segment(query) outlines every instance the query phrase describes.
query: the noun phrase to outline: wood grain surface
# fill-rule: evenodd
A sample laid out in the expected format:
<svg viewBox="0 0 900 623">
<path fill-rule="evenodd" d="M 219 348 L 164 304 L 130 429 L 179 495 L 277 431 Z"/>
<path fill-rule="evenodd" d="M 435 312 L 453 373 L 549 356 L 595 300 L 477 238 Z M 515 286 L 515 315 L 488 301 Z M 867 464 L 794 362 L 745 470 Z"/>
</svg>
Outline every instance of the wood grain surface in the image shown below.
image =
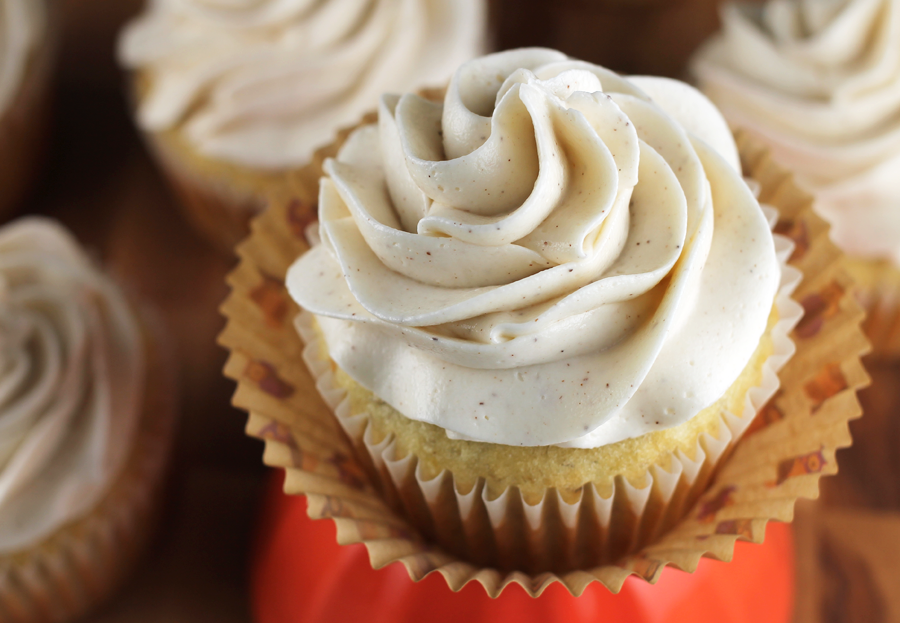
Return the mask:
<svg viewBox="0 0 900 623">
<path fill-rule="evenodd" d="M 232 385 L 220 375 L 225 355 L 214 343 L 223 322 L 216 309 L 227 293 L 223 278 L 234 262 L 204 244 L 184 222 L 169 191 L 147 155 L 130 120 L 124 77 L 114 63 L 114 37 L 122 22 L 140 8 L 140 0 L 60 0 L 64 16 L 62 51 L 58 68 L 55 124 L 49 158 L 39 184 L 21 211 L 60 218 L 131 289 L 159 311 L 168 324 L 180 364 L 182 416 L 166 517 L 151 553 L 119 596 L 91 620 L 106 623 L 154 621 L 249 621 L 247 567 L 258 496 L 262 489 L 261 444 L 243 436 L 244 415 L 228 406 Z M 866 416 L 852 424 L 856 445 L 839 453 L 841 475 L 826 481 L 821 501 L 798 507 L 795 529 L 798 555 L 797 621 L 900 621 L 900 433 L 900 365 L 872 364 L 873 386 L 862 394 Z M 628 72 L 681 76 L 689 53 L 717 24 L 715 0 L 495 0 L 491 8 L 497 46 L 546 45 Z"/>
</svg>

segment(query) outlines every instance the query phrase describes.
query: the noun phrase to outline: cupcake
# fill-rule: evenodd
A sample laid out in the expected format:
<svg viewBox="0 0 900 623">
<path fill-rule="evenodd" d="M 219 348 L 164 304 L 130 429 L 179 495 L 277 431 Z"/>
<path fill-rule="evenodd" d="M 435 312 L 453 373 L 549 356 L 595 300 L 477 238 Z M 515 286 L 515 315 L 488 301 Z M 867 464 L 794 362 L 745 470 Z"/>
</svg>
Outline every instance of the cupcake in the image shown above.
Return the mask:
<svg viewBox="0 0 900 623">
<path fill-rule="evenodd" d="M 34 181 L 47 137 L 50 108 L 50 84 L 55 46 L 50 20 L 51 6 L 43 0 L 1 0 L 0 5 L 0 28 L 3 32 L 0 54 L 0 161 L 3 165 L 0 175 L 0 218 L 7 218 L 17 206 Z"/>
<path fill-rule="evenodd" d="M 445 81 L 459 63 L 479 53 L 485 41 L 485 11 L 483 0 L 371 0 L 363 2 L 332 0 L 320 2 L 267 0 L 239 6 L 231 2 L 200 2 L 196 0 L 153 0 L 120 37 L 119 62 L 132 72 L 137 121 L 195 224 L 208 238 L 229 251 L 247 232 L 247 221 L 264 206 L 266 194 L 283 194 L 290 188 L 285 173 L 307 163 L 315 149 L 330 141 L 335 128 L 355 123 L 383 91 L 412 89 Z"/>
<path fill-rule="evenodd" d="M 311 315 L 299 321 L 307 344 L 321 333 L 321 360 L 334 366 L 336 385 L 347 392 L 347 422 L 364 418 L 369 452 L 390 439 L 397 457 L 411 456 L 423 483 L 449 473 L 460 496 L 484 486 L 484 500 L 510 512 L 501 498 L 517 491 L 526 505 L 539 508 L 554 491 L 576 511 L 595 495 L 612 500 L 629 485 L 644 487 L 680 453 L 685 463 L 710 472 L 719 457 L 697 448 L 703 434 L 718 435 L 726 413 L 738 414 L 747 426 L 757 410 L 743 411 L 749 390 L 762 384 L 793 351 L 786 334 L 800 316 L 786 296 L 777 304 L 781 272 L 769 223 L 741 176 L 736 146 L 726 124 L 702 95 L 682 83 L 658 78 L 624 78 L 550 50 L 522 49 L 472 60 L 456 72 L 442 104 L 414 95 L 381 97 L 378 125 L 364 126 L 352 133 L 336 158 L 325 162 L 319 202 L 319 243 L 289 270 L 286 283 L 294 300 Z M 651 521 L 663 522 L 668 504 L 661 504 Z M 484 560 L 510 569 L 512 561 Z M 612 543 L 608 555 L 625 553 Z"/>
<path fill-rule="evenodd" d="M 172 384 L 154 323 L 146 315 L 141 316 L 111 279 L 98 270 L 69 234 L 52 221 L 28 217 L 0 229 L 2 292 L 0 296 L 0 489 L 0 611 L 5 621 L 60 621 L 76 619 L 105 598 L 123 580 L 147 540 L 154 519 L 171 432 L 173 409 Z"/>
<path fill-rule="evenodd" d="M 817 211 L 830 223 L 832 239 L 848 254 L 848 268 L 858 281 L 860 299 L 870 312 L 869 328 L 876 351 L 892 355 L 900 353 L 898 302 L 900 298 L 900 187 L 895 179 L 900 162 L 900 126 L 896 120 L 900 109 L 900 3 L 893 0 L 830 2 L 772 0 L 764 4 L 728 4 L 722 10 L 723 30 L 698 51 L 691 66 L 704 92 L 715 102 L 729 122 L 769 146 L 776 161 L 793 171 L 799 185 L 815 195 Z"/>
<path fill-rule="evenodd" d="M 455 591 L 475 578 L 494 596 L 515 580 L 535 595 L 557 579 L 578 595 L 594 579 L 617 591 L 631 572 L 655 582 L 666 563 L 692 571 L 703 554 L 730 559 L 735 538 L 761 541 L 767 519 L 788 519 L 796 497 L 814 494 L 818 476 L 834 469 L 834 447 L 849 443 L 845 422 L 859 413 L 853 392 L 867 380 L 857 357 L 866 345 L 858 330 L 860 310 L 844 293 L 835 253 L 805 201 L 743 138 L 740 152 L 723 118 L 702 94 L 681 82 L 660 78 L 626 78 L 548 49 L 520 49 L 487 56 L 461 65 L 442 99 L 385 94 L 378 103 L 377 123 L 364 123 L 329 149 L 318 178 L 313 164 L 297 179 L 318 181 L 318 224 L 307 229 L 311 249 L 293 212 L 316 191 L 306 185 L 290 201 L 272 203 L 241 248 L 242 262 L 229 279 L 234 291 L 222 309 L 230 321 L 220 339 L 232 352 L 225 373 L 240 382 L 235 403 L 251 412 L 248 434 L 266 440 L 266 463 L 287 468 L 286 491 L 308 494 L 310 516 L 336 518 L 339 543 L 366 542 L 374 567 L 401 559 L 414 579 L 438 569 Z M 804 311 L 790 297 L 799 283 L 804 304 L 822 282 L 830 284 L 827 323 L 810 303 L 804 355 L 794 364 L 791 332 Z M 783 217 L 810 224 L 811 237 L 803 248 L 770 230 Z M 742 176 L 742 160 L 765 196 L 783 212 L 762 209 Z M 312 401 L 315 386 L 333 415 Z M 828 418 L 800 424 L 824 407 Z M 780 387 L 777 373 L 784 365 L 790 384 Z M 303 341 L 290 334 L 292 317 Z M 833 376 L 818 381 L 824 364 Z"/>
</svg>

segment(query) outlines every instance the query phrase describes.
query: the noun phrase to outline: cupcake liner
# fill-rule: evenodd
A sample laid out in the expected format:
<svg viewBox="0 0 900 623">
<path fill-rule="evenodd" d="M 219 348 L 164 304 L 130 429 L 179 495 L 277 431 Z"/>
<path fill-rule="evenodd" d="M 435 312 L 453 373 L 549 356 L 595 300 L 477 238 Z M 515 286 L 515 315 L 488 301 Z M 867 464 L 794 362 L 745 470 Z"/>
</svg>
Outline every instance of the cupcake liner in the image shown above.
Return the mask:
<svg viewBox="0 0 900 623">
<path fill-rule="evenodd" d="M 44 39 L 36 44 L 30 55 L 22 83 L 18 85 L 16 93 L 8 108 L 0 113 L 0 214 L 0 219 L 5 220 L 12 216 L 38 176 L 49 138 L 53 97 L 52 82 L 60 31 L 54 3 L 47 3 L 48 17 Z"/>
<path fill-rule="evenodd" d="M 861 414 L 855 391 L 869 382 L 859 358 L 869 347 L 860 327 L 864 313 L 849 294 L 851 283 L 840 265 L 841 254 L 828 239 L 827 225 L 811 211 L 811 199 L 794 187 L 788 174 L 773 164 L 764 151 L 738 135 L 745 171 L 761 184 L 761 201 L 776 207 L 780 216 L 774 229 L 795 241 L 788 263 L 804 275 L 794 295 L 807 313 L 791 334 L 798 351 L 780 371 L 781 387 L 755 418 L 724 418 L 720 444 L 709 436 L 700 443 L 705 454 L 730 453 L 715 469 L 681 457 L 666 469 L 653 468 L 653 485 L 641 490 L 620 479 L 614 499 L 589 488 L 576 511 L 557 496 L 547 496 L 539 511 L 523 502 L 515 489 L 487 504 L 478 485 L 469 495 L 458 495 L 448 474 L 419 486 L 413 459 L 393 460 L 389 439 L 379 447 L 366 438 L 363 423 L 347 417 L 345 433 L 328 404 L 340 410 L 341 394 L 328 384 L 328 369 L 318 373 L 325 400 L 319 400 L 315 380 L 302 360 L 304 345 L 291 323 L 298 311 L 282 285 L 287 268 L 308 246 L 294 210 L 297 203 L 314 207 L 321 158 L 302 172 L 309 185 L 298 184 L 296 198 L 274 204 L 252 223 L 252 235 L 239 246 L 240 264 L 228 279 L 233 291 L 221 309 L 229 321 L 219 340 L 231 353 L 224 372 L 238 383 L 233 404 L 250 412 L 247 433 L 266 442 L 265 463 L 286 469 L 285 491 L 308 496 L 310 517 L 334 519 L 340 544 L 365 543 L 375 569 L 400 560 L 417 582 L 433 571 L 440 572 L 454 591 L 475 579 L 494 597 L 514 581 L 535 597 L 556 580 L 578 596 L 590 582 L 599 581 L 616 593 L 630 574 L 655 583 L 666 565 L 693 572 L 702 556 L 730 560 L 736 539 L 762 542 L 768 520 L 791 521 L 795 499 L 817 496 L 819 477 L 836 472 L 835 449 L 851 444 L 847 422 Z M 448 535 L 469 544 L 466 561 L 436 545 Z M 739 420 L 749 425 L 741 442 L 732 448 L 725 439 L 740 432 Z M 478 562 L 493 556 L 492 546 L 508 572 Z M 414 530 L 404 516 L 414 517 L 417 525 L 432 523 L 431 535 Z M 748 395 L 753 408 L 765 402 L 765 390 Z M 522 552 L 563 551 L 564 556 L 523 556 Z M 597 554 L 615 562 L 597 567 L 589 564 Z M 486 538 L 505 519 L 506 523 L 493 540 Z M 431 514 L 429 504 L 454 511 Z M 608 530 L 578 530 L 587 525 L 607 526 Z M 649 544 L 627 555 L 634 543 Z M 527 569 L 550 569 L 528 574 Z"/>
<path fill-rule="evenodd" d="M 141 419 L 131 455 L 124 469 L 100 503 L 90 514 L 59 529 L 45 540 L 30 549 L 8 555 L 0 555 L 0 621 L 11 623 L 35 623 L 71 621 L 84 615 L 111 595 L 128 576 L 148 542 L 156 522 L 162 496 L 165 467 L 168 461 L 175 418 L 175 384 L 172 364 L 163 348 L 165 344 L 156 319 L 144 313 L 141 320 L 145 330 L 147 361 Z"/>
</svg>

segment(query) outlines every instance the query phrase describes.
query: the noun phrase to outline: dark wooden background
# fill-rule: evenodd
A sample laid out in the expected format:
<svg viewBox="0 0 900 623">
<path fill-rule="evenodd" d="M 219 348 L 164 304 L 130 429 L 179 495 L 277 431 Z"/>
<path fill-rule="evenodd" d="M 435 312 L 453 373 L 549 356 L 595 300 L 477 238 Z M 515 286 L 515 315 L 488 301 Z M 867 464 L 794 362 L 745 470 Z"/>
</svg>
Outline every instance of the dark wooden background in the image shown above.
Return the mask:
<svg viewBox="0 0 900 623">
<path fill-rule="evenodd" d="M 172 196 L 151 162 L 130 120 L 125 79 L 114 62 L 115 37 L 121 23 L 140 9 L 140 0 L 58 0 L 63 12 L 61 52 L 57 71 L 55 127 L 41 179 L 21 211 L 51 215 L 63 221 L 126 283 L 161 312 L 170 327 L 181 365 L 181 420 L 164 522 L 149 555 L 118 596 L 90 620 L 96 622 L 242 622 L 250 619 L 247 591 L 249 554 L 256 511 L 266 473 L 261 464 L 262 445 L 243 436 L 244 415 L 228 406 L 232 385 L 220 375 L 226 353 L 214 344 L 223 323 L 216 309 L 227 293 L 223 278 L 234 261 L 213 251 L 184 223 Z M 868 415 L 853 425 L 857 445 L 839 454 L 842 474 L 826 483 L 824 501 L 800 505 L 794 526 L 798 548 L 798 621 L 900 621 L 900 517 L 895 513 L 900 506 L 900 421 L 894 413 L 900 401 L 897 368 L 882 364 L 874 368 L 875 388 L 864 395 Z M 495 48 L 543 44 L 624 72 L 682 76 L 687 57 L 717 25 L 716 0 L 494 0 L 491 11 Z"/>
</svg>

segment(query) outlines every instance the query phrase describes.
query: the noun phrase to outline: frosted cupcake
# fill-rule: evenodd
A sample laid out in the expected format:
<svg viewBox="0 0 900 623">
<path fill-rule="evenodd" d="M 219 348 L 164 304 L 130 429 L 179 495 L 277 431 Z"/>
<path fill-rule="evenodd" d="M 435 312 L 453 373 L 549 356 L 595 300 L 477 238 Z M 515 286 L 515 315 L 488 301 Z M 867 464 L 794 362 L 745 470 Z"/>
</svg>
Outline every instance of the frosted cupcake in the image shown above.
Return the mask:
<svg viewBox="0 0 900 623">
<path fill-rule="evenodd" d="M 352 133 L 336 158 L 325 162 L 319 202 L 319 243 L 288 271 L 287 288 L 305 313 L 299 321 L 314 374 L 333 369 L 333 387 L 347 393 L 338 417 L 377 470 L 386 444 L 397 460 L 411 458 L 432 519 L 417 525 L 428 534 L 450 512 L 427 491 L 446 476 L 487 515 L 509 516 L 494 529 L 495 550 L 469 551 L 444 534 L 444 548 L 502 568 L 542 571 L 576 565 L 545 548 L 503 545 L 523 501 L 533 514 L 580 514 L 597 500 L 631 510 L 581 525 L 598 543 L 636 520 L 655 527 L 640 537 L 598 545 L 586 558 L 598 565 L 639 546 L 680 516 L 672 507 L 698 495 L 709 473 L 779 385 L 775 373 L 794 350 L 787 334 L 801 314 L 787 296 L 797 281 L 796 271 L 783 266 L 788 251 L 782 239 L 780 262 L 768 220 L 741 176 L 737 149 L 724 120 L 700 93 L 680 82 L 658 78 L 625 79 L 605 69 L 544 49 L 523 49 L 487 56 L 460 66 L 441 104 L 412 94 L 381 97 L 377 122 Z M 628 490 L 654 485 L 668 492 L 648 506 L 630 504 Z M 383 485 L 402 493 L 407 484 L 389 469 Z"/>
<path fill-rule="evenodd" d="M 0 218 L 6 218 L 15 209 L 34 180 L 47 137 L 50 108 L 50 83 L 53 58 L 56 47 L 50 26 L 51 7 L 43 0 L 1 0 L 0 5 L 0 164 Z"/>
<path fill-rule="evenodd" d="M 172 424 L 172 387 L 153 325 L 138 317 L 117 286 L 98 270 L 69 234 L 51 221 L 31 218 L 14 222 L 0 231 L 0 494 L 0 611 L 8 621 L 74 620 L 107 596 L 124 578 L 148 536 L 155 511 Z"/>
<path fill-rule="evenodd" d="M 143 14 L 123 31 L 119 46 L 120 63 L 133 72 L 138 126 L 144 131 L 197 226 L 221 246 L 230 248 L 247 233 L 247 221 L 265 204 L 265 193 L 287 193 L 286 172 L 308 163 L 314 149 L 330 141 L 336 128 L 355 123 L 382 92 L 440 85 L 460 63 L 480 52 L 484 44 L 486 11 L 483 0 L 326 0 L 270 0 L 237 6 L 233 1 L 151 0 Z"/>
<path fill-rule="evenodd" d="M 830 223 L 833 240 L 852 258 L 847 265 L 859 282 L 862 301 L 870 310 L 869 328 L 877 351 L 900 353 L 897 308 L 900 294 L 900 135 L 900 2 L 893 0 L 773 0 L 762 5 L 732 4 L 723 7 L 723 30 L 697 53 L 692 67 L 701 86 L 733 126 L 742 128 L 771 148 L 774 159 L 793 171 L 799 184 L 815 194 L 817 211 Z"/>
</svg>

